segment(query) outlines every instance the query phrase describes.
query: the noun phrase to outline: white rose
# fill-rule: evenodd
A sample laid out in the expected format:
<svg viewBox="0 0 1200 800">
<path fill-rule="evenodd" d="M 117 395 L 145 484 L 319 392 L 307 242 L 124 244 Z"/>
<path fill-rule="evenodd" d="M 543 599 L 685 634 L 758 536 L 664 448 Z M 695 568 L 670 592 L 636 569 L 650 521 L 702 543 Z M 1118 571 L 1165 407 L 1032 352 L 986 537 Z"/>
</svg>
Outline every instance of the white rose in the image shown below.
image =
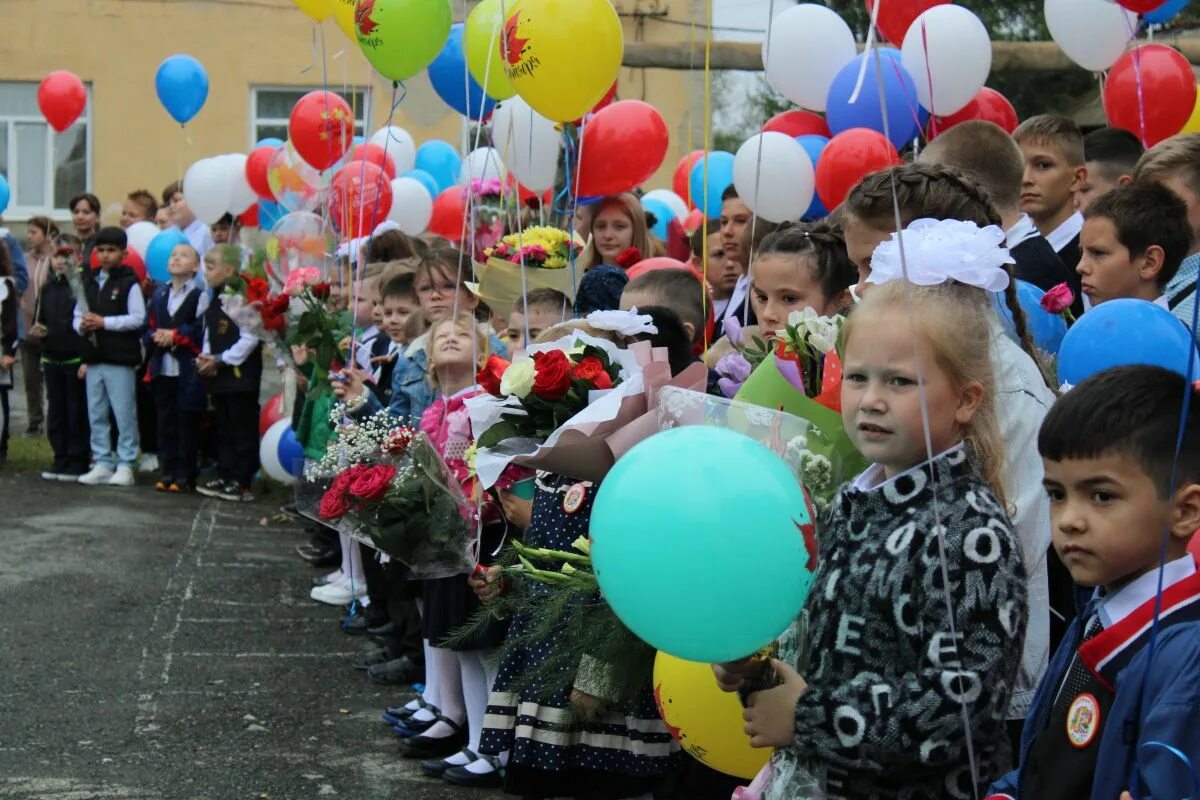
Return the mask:
<svg viewBox="0 0 1200 800">
<path fill-rule="evenodd" d="M 824 332 L 810 334 L 809 339 L 809 343 L 820 352 L 823 354 L 827 354 L 835 348 L 836 344 L 836 338 L 829 335 L 829 331 Z"/>
<path fill-rule="evenodd" d="M 536 376 L 535 364 L 532 359 L 524 359 L 513 363 L 506 369 L 501 379 L 500 388 L 501 393 L 505 395 L 514 395 L 520 398 L 525 398 L 533 388 Z"/>
<path fill-rule="evenodd" d="M 803 327 L 808 327 L 809 323 L 818 319 L 818 315 L 811 306 L 807 306 L 802 310 L 792 311 L 788 317 L 788 325 L 798 328 Z"/>
</svg>

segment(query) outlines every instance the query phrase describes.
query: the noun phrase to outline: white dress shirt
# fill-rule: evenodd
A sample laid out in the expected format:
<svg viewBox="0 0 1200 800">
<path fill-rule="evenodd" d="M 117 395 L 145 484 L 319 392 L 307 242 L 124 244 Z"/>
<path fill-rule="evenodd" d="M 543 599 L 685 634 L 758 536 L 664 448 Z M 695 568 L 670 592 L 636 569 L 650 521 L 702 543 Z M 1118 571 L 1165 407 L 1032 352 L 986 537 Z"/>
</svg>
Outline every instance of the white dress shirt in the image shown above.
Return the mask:
<svg viewBox="0 0 1200 800">
<path fill-rule="evenodd" d="M 168 302 L 168 311 L 173 317 L 179 310 L 189 293 L 196 287 L 189 281 L 182 289 L 178 289 L 172 284 L 169 289 Z M 166 377 L 179 377 L 179 364 L 171 350 L 164 350 L 160 374 Z M 201 318 L 208 306 L 209 297 L 207 291 L 201 291 L 196 310 L 196 317 Z"/>
<path fill-rule="evenodd" d="M 122 315 L 103 316 L 104 330 L 113 331 L 133 331 L 142 327 L 145 323 L 146 317 L 145 302 L 140 288 L 135 284 L 128 293 L 127 302 L 127 313 Z M 73 314 L 73 328 L 78 333 L 83 334 L 81 327 L 83 312 L 79 304 L 76 303 Z M 101 269 L 96 277 L 97 284 L 102 289 L 109 277 L 109 271 Z"/>
<path fill-rule="evenodd" d="M 1045 237 L 1055 251 L 1059 252 L 1080 234 L 1084 220 L 1081 212 L 1076 211 L 1057 228 Z"/>
<path fill-rule="evenodd" d="M 245 331 L 240 331 L 239 339 L 222 353 L 216 354 L 215 359 L 217 363 L 236 367 L 244 363 L 260 342 L 256 336 Z M 213 355 L 209 339 L 209 332 L 206 325 L 204 336 L 202 354 Z M 219 298 L 212 298 L 205 308 L 213 302 L 220 303 Z"/>
<path fill-rule="evenodd" d="M 1022 213 L 1015 224 L 1006 231 L 1006 246 L 1010 249 L 1015 247 L 1024 242 L 1041 235 L 1040 232 L 1027 214 Z"/>
</svg>

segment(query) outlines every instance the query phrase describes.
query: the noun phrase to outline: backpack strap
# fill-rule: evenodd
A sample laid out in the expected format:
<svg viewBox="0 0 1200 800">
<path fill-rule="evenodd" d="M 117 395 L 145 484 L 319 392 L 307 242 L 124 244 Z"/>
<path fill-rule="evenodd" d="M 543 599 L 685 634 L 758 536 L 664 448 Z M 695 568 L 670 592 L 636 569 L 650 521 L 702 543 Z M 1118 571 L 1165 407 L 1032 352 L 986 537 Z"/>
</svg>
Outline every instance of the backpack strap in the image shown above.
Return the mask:
<svg viewBox="0 0 1200 800">
<path fill-rule="evenodd" d="M 1172 298 L 1168 300 L 1168 308 L 1172 311 L 1179 305 L 1195 293 L 1198 284 L 1195 281 L 1183 291 Z"/>
</svg>

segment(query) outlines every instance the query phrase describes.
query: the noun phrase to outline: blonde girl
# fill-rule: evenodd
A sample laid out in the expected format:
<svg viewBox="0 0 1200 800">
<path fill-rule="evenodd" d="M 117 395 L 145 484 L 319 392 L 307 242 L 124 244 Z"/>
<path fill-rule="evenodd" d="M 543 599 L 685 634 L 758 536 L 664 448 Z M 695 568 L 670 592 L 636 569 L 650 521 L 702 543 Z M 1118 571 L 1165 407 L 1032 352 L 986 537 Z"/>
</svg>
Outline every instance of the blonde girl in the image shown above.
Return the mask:
<svg viewBox="0 0 1200 800">
<path fill-rule="evenodd" d="M 607 197 L 596 205 L 586 230 L 587 245 L 575 264 L 580 274 L 601 264 L 616 265 L 618 254 L 631 247 L 637 248 L 644 257 L 650 257 L 652 251 L 643 207 L 639 200 L 631 193 Z"/>
</svg>

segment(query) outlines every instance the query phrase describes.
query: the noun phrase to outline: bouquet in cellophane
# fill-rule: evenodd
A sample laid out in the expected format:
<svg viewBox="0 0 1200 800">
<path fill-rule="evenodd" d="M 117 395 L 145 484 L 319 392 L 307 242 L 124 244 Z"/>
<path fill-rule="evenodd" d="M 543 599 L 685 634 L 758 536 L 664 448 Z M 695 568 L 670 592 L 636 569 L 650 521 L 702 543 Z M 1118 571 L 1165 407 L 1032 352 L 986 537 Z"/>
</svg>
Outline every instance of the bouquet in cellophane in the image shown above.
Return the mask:
<svg viewBox="0 0 1200 800">
<path fill-rule="evenodd" d="M 528 291 L 538 288 L 552 288 L 573 299 L 578 278 L 568 267 L 583 247 L 580 242 L 561 229 L 545 226 L 536 226 L 505 236 L 486 252 L 486 260 L 476 266 L 477 285 L 476 292 L 491 308 L 505 314 Z"/>
</svg>

